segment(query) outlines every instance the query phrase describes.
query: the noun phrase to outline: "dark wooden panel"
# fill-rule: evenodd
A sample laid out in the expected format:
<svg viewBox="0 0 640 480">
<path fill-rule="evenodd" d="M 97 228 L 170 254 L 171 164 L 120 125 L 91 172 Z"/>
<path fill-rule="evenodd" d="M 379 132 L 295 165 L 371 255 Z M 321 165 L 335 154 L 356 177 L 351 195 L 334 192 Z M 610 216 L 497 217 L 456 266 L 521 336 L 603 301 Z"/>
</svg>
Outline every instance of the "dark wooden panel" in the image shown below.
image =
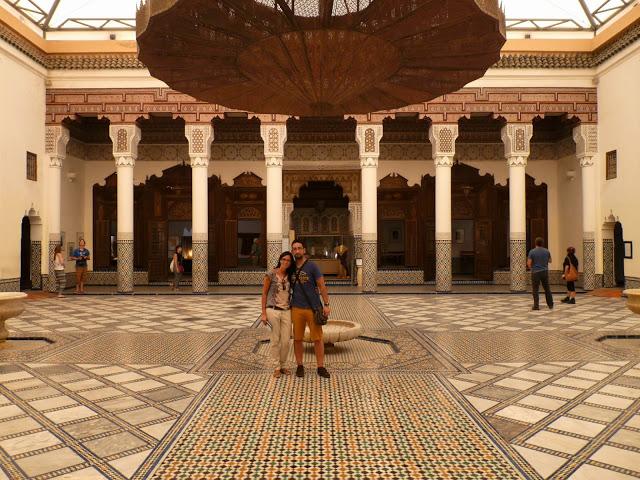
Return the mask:
<svg viewBox="0 0 640 480">
<path fill-rule="evenodd" d="M 491 239 L 492 239 L 492 220 L 475 220 L 475 236 L 474 240 L 475 248 L 475 274 L 476 278 L 484 280 L 492 280 L 493 276 L 493 260 Z"/>
<path fill-rule="evenodd" d="M 148 268 L 150 281 L 166 281 L 168 277 L 169 271 L 167 228 L 167 222 L 163 220 L 161 221 L 149 221 L 147 225 L 147 237 L 149 240 L 149 264 Z"/>
</svg>

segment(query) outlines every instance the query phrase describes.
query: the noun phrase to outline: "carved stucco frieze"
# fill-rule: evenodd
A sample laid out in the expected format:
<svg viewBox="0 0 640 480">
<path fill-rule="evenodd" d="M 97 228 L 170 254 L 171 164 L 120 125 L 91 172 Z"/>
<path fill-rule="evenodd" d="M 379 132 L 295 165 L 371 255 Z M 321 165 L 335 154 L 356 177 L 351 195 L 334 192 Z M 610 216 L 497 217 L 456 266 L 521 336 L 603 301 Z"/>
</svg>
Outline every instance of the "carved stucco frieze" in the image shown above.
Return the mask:
<svg viewBox="0 0 640 480">
<path fill-rule="evenodd" d="M 214 134 L 213 127 L 209 124 L 187 124 L 185 127 L 185 137 L 187 138 L 190 158 L 192 167 L 206 167 L 208 166 L 211 153 L 211 143 L 213 140 Z"/>
<path fill-rule="evenodd" d="M 279 158 L 281 167 L 281 162 L 284 155 L 284 146 L 286 142 L 287 134 L 286 124 L 278 123 L 271 123 L 265 122 L 260 125 L 260 132 L 264 145 L 264 153 L 265 161 L 267 166 L 277 166 L 277 160 L 269 160 L 272 158 Z"/>
<path fill-rule="evenodd" d="M 356 126 L 356 139 L 359 149 L 359 156 L 361 159 L 366 157 L 369 158 L 378 158 L 380 155 L 380 143 L 383 133 L 383 125 L 381 124 L 360 124 Z"/>
<path fill-rule="evenodd" d="M 113 124 L 109 126 L 109 134 L 112 141 L 113 151 L 113 156 L 116 162 L 116 166 L 133 166 L 138 156 L 138 146 L 141 136 L 140 128 L 134 124 Z"/>
<path fill-rule="evenodd" d="M 576 157 L 581 160 L 581 166 L 590 166 L 593 165 L 593 157 L 597 155 L 598 149 L 598 132 L 597 125 L 587 124 L 583 124 L 576 126 L 573 130 L 573 136 L 576 146 Z M 583 165 L 582 164 L 584 159 L 591 158 Z"/>
<path fill-rule="evenodd" d="M 350 203 L 353 201 L 360 202 L 360 171 L 347 171 L 343 172 L 327 171 L 323 172 L 317 171 L 287 171 L 285 170 L 283 174 L 283 202 L 293 202 L 294 197 L 298 196 L 301 187 L 311 181 L 332 181 L 339 185 L 343 191 L 343 195 L 348 196 Z"/>
<path fill-rule="evenodd" d="M 437 125 L 432 125 L 429 130 L 429 136 L 432 147 L 432 157 L 434 161 L 439 157 L 448 157 L 453 158 L 456 148 L 456 141 L 459 132 L 457 124 L 441 124 Z"/>
<path fill-rule="evenodd" d="M 45 131 L 45 152 L 49 158 L 49 168 L 61 168 L 62 164 L 67 152 L 67 145 L 70 138 L 68 129 L 61 125 L 47 125 Z"/>
<path fill-rule="evenodd" d="M 267 156 L 265 159 L 265 165 L 268 167 L 282 167 L 283 165 L 283 157 L 279 156 Z"/>
<path fill-rule="evenodd" d="M 529 123 L 523 123 L 519 124 L 515 123 L 511 123 L 504 126 L 501 131 L 501 136 L 504 146 L 504 156 L 510 164 L 513 157 L 521 159 L 523 158 L 526 166 L 526 160 L 529 156 L 531 152 L 530 142 L 533 135 L 533 125 Z M 513 160 L 519 164 L 520 160 Z"/>
</svg>

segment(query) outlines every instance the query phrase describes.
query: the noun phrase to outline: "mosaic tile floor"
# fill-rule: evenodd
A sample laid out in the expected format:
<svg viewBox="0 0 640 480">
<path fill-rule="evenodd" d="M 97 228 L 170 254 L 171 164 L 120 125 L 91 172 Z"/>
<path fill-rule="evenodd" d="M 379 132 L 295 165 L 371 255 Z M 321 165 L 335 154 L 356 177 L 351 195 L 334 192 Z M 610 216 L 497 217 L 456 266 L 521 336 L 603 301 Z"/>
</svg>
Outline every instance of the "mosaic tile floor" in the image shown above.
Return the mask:
<svg viewBox="0 0 640 480">
<path fill-rule="evenodd" d="M 306 378 L 271 378 L 266 328 L 258 324 L 259 297 L 245 290 L 240 294 L 201 296 L 73 296 L 60 300 L 44 296 L 28 302 L 25 313 L 7 324 L 14 340 L 0 348 L 0 479 L 98 479 L 323 478 L 535 479 L 610 480 L 640 478 L 640 347 L 625 340 L 596 341 L 605 335 L 640 334 L 640 318 L 626 310 L 623 300 L 580 295 L 577 306 L 562 305 L 557 297 L 556 309 L 531 312 L 529 295 L 332 295 L 333 317 L 360 322 L 365 329 L 362 338 L 327 349 L 326 363 L 333 376 L 329 381 L 315 376 L 313 349 L 305 349 Z"/>
</svg>

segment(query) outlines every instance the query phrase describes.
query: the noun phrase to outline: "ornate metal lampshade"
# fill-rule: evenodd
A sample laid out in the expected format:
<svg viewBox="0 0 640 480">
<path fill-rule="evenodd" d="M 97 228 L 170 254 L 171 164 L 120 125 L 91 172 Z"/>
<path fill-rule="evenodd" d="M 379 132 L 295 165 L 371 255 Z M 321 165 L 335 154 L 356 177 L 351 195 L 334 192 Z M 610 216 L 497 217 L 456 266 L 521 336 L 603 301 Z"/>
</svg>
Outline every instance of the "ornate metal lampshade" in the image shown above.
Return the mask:
<svg viewBox="0 0 640 480">
<path fill-rule="evenodd" d="M 496 0 L 146 0 L 137 12 L 137 36 L 140 60 L 148 67 L 152 75 L 177 90 L 208 102 L 258 113 L 278 113 L 294 115 L 335 115 L 364 113 L 390 109 L 427 101 L 460 88 L 483 75 L 487 69 L 499 59 L 499 52 L 505 41 L 505 20 Z"/>
</svg>

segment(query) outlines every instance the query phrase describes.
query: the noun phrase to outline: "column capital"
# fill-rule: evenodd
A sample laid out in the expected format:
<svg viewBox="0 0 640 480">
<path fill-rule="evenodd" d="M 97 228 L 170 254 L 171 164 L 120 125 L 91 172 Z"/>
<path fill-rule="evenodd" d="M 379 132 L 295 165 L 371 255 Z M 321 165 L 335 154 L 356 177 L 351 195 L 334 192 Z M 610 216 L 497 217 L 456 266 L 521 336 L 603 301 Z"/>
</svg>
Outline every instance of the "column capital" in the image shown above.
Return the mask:
<svg viewBox="0 0 640 480">
<path fill-rule="evenodd" d="M 579 157 L 580 166 L 584 168 L 589 167 L 591 167 L 595 165 L 594 157 L 592 156 L 581 156 L 583 157 Z"/>
<path fill-rule="evenodd" d="M 377 166 L 377 160 L 380 154 L 380 143 L 383 133 L 383 124 L 360 124 L 356 126 L 356 141 L 359 146 L 359 155 L 361 159 L 361 166 Z M 370 163 L 366 165 L 363 164 L 363 158 L 371 159 L 364 163 Z M 373 162 L 375 157 L 375 165 L 368 165 Z"/>
<path fill-rule="evenodd" d="M 212 124 L 187 124 L 185 127 L 185 136 L 187 139 L 189 147 L 189 156 L 191 160 L 191 167 L 208 167 L 211 153 L 211 143 L 214 138 L 214 132 Z"/>
<path fill-rule="evenodd" d="M 265 157 L 265 164 L 268 168 L 271 167 L 282 167 L 283 165 L 283 157 L 281 156 L 267 156 L 269 157 Z"/>
<path fill-rule="evenodd" d="M 593 164 L 592 157 L 596 156 L 598 151 L 598 132 L 597 125 L 593 124 L 581 124 L 573 128 L 573 138 L 576 144 L 576 157 L 581 160 L 581 166 L 592 166 Z M 582 161 L 586 157 L 591 157 L 591 164 L 588 160 L 584 165 Z"/>
<path fill-rule="evenodd" d="M 526 166 L 528 158 L 530 154 L 530 141 L 533 135 L 533 125 L 529 123 L 511 123 L 504 126 L 501 131 L 501 136 L 505 150 L 505 158 L 507 159 L 509 166 Z"/>
<path fill-rule="evenodd" d="M 134 166 L 138 155 L 138 144 L 141 138 L 141 132 L 139 127 L 135 124 L 118 124 L 109 126 L 109 135 L 112 141 L 113 147 L 113 152 L 116 162 L 116 166 Z"/>
<path fill-rule="evenodd" d="M 459 132 L 457 123 L 455 124 L 443 124 L 431 125 L 429 132 L 429 137 L 432 147 L 432 157 L 437 166 L 451 166 L 453 163 L 453 158 L 455 154 L 455 143 Z"/>
<path fill-rule="evenodd" d="M 61 169 L 62 167 L 63 161 L 65 157 L 57 155 L 53 154 L 55 155 L 49 155 L 49 168 L 57 168 Z"/>
<path fill-rule="evenodd" d="M 370 156 L 362 157 L 361 155 L 360 160 L 360 164 L 361 168 L 377 168 L 378 164 L 378 157 L 376 156 Z"/>
<path fill-rule="evenodd" d="M 284 155 L 284 147 L 287 136 L 287 131 L 286 124 L 282 123 L 274 123 L 266 122 L 260 124 L 260 133 L 264 143 L 264 154 L 267 167 L 268 166 L 281 166 Z M 280 160 L 273 160 L 274 157 Z"/>
<path fill-rule="evenodd" d="M 45 153 L 52 158 L 57 157 L 60 164 L 56 164 L 50 163 L 50 166 L 55 167 L 61 167 L 61 162 L 66 156 L 66 146 L 70 138 L 69 132 L 67 128 L 61 125 L 47 125 L 45 131 Z"/>
</svg>

